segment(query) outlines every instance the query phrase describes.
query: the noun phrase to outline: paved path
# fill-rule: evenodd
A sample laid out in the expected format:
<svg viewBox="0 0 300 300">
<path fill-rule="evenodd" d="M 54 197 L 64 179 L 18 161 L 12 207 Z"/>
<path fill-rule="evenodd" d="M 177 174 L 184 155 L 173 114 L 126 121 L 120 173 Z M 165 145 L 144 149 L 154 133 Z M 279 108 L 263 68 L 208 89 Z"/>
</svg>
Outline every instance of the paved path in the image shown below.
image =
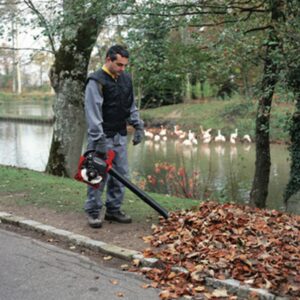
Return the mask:
<svg viewBox="0 0 300 300">
<path fill-rule="evenodd" d="M 144 283 L 143 278 L 134 274 L 98 265 L 85 257 L 33 239 L 0 229 L 0 299 L 11 300 L 69 300 L 73 299 L 92 300 L 110 300 L 117 299 L 144 300 L 159 299 L 159 290 L 153 289 L 145 289 L 141 287 Z"/>
</svg>

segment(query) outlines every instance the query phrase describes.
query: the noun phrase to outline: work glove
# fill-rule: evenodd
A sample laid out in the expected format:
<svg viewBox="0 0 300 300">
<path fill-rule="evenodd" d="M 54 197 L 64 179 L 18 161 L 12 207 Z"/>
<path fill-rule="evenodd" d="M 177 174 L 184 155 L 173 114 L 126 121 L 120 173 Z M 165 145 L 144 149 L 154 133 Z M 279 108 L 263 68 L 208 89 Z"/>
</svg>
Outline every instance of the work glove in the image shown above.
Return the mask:
<svg viewBox="0 0 300 300">
<path fill-rule="evenodd" d="M 133 145 L 137 145 L 137 144 L 141 143 L 141 142 L 144 137 L 144 129 L 141 127 L 137 127 L 135 130 L 133 140 Z"/>
<path fill-rule="evenodd" d="M 103 138 L 99 139 L 96 145 L 95 150 L 96 155 L 97 155 L 101 158 L 105 160 L 107 157 L 107 151 L 106 140 L 104 136 Z"/>
</svg>

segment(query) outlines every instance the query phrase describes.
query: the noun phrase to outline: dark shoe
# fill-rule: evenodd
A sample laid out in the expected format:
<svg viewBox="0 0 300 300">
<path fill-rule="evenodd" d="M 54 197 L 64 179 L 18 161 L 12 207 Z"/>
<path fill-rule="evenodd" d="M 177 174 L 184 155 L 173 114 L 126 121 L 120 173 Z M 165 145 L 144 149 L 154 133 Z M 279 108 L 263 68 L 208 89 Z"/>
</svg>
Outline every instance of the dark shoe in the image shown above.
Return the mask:
<svg viewBox="0 0 300 300">
<path fill-rule="evenodd" d="M 88 223 L 90 227 L 95 228 L 101 228 L 102 226 L 102 222 L 100 218 L 95 216 L 88 215 Z"/>
<path fill-rule="evenodd" d="M 131 217 L 127 215 L 123 212 L 122 211 L 119 211 L 115 212 L 111 212 L 113 213 L 107 212 L 106 211 L 105 217 L 104 219 L 108 221 L 115 221 L 121 223 L 131 223 L 132 221 Z"/>
</svg>

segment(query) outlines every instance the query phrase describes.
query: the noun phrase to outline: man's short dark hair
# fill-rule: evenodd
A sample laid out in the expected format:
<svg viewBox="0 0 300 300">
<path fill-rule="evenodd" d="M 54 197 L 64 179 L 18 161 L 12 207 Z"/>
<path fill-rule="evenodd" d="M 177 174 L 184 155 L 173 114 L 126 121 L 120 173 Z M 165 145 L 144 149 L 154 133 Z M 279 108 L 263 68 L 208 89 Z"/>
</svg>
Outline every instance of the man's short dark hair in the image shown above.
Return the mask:
<svg viewBox="0 0 300 300">
<path fill-rule="evenodd" d="M 106 58 L 108 57 L 113 61 L 117 59 L 117 54 L 118 54 L 123 57 L 128 58 L 129 58 L 129 53 L 125 47 L 120 45 L 115 45 L 111 47 L 110 47 L 107 52 L 106 54 Z"/>
</svg>

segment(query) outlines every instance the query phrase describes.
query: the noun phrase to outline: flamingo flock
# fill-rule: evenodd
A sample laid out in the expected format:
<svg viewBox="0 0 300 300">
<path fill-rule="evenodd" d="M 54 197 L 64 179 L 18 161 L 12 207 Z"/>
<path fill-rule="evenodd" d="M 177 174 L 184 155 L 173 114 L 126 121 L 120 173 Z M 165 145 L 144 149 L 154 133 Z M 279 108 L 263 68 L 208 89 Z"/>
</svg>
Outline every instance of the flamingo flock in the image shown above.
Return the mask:
<svg viewBox="0 0 300 300">
<path fill-rule="evenodd" d="M 212 142 L 219 144 L 229 141 L 231 145 L 235 145 L 238 141 L 244 143 L 252 144 L 252 140 L 249 134 L 245 134 L 239 139 L 238 132 L 238 128 L 235 128 L 234 132 L 231 133 L 227 139 L 221 132 L 221 129 L 217 129 L 217 135 L 213 136 L 212 134 L 213 128 L 204 129 L 201 124 L 199 132 L 194 132 L 191 130 L 185 131 L 180 129 L 179 125 L 174 125 L 173 130 L 168 130 L 165 126 L 161 125 L 159 129 L 145 129 L 145 136 L 147 140 L 151 140 L 156 143 L 163 142 L 167 141 L 169 137 L 177 140 L 185 146 L 192 146 L 197 145 L 201 142 L 204 144 L 209 144 Z"/>
</svg>

